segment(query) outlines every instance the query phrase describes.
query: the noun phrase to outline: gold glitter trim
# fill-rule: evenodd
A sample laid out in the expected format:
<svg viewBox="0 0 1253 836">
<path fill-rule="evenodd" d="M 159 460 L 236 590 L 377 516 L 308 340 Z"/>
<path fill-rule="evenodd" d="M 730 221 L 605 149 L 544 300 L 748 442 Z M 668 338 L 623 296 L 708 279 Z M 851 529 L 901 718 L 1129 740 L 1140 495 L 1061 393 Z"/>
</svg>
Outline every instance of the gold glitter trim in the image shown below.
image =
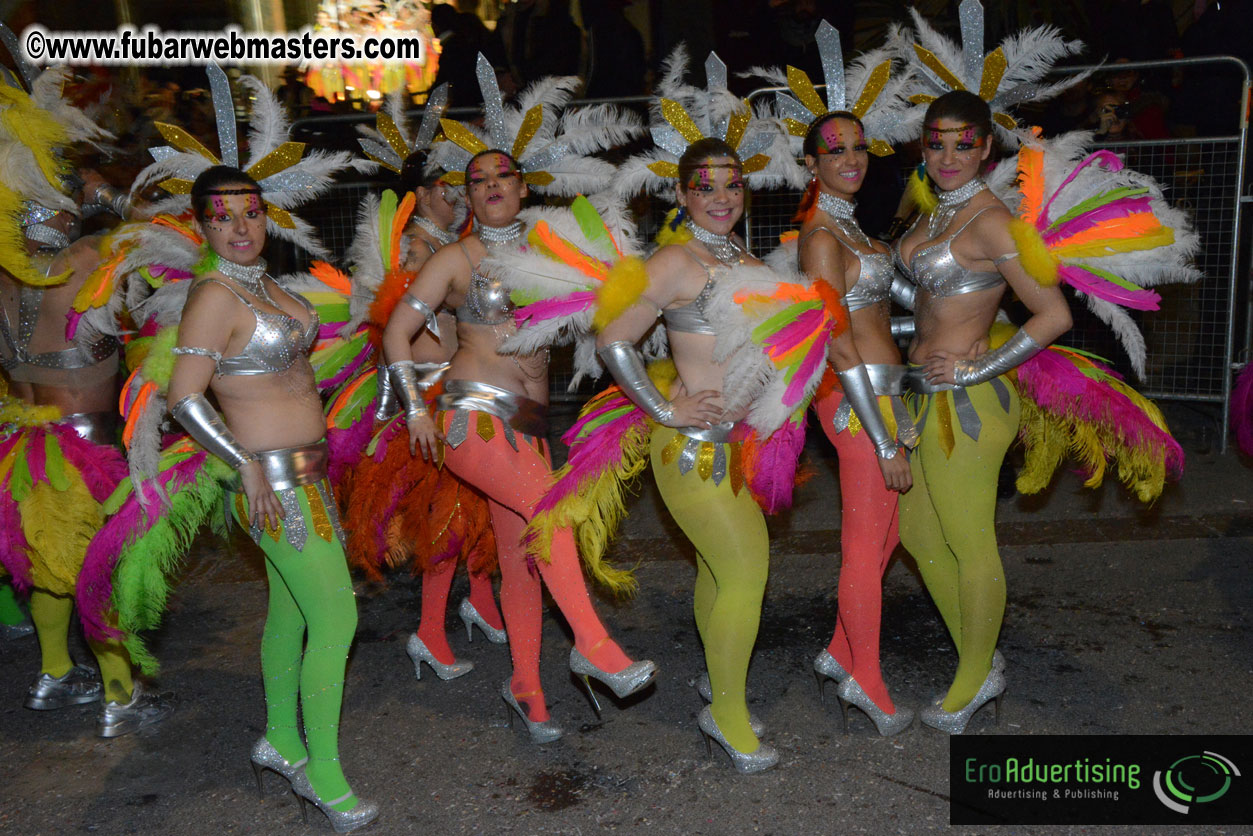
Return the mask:
<svg viewBox="0 0 1253 836">
<path fill-rule="evenodd" d="M 449 119 L 441 119 L 440 123 L 445 135 L 459 146 L 472 154 L 476 154 L 489 150 L 485 144 L 467 128 L 458 121 Z"/>
<path fill-rule="evenodd" d="M 794 136 L 804 137 L 807 133 L 809 127 L 804 123 L 789 117 L 784 120 L 789 133 Z"/>
<path fill-rule="evenodd" d="M 250 167 L 246 173 L 255 180 L 259 182 L 298 163 L 304 153 L 305 143 L 287 141 L 266 155 Z"/>
<path fill-rule="evenodd" d="M 465 183 L 465 176 L 463 171 L 451 171 L 445 173 L 440 179 L 449 185 L 458 186 L 463 186 Z"/>
<path fill-rule="evenodd" d="M 739 492 L 743 486 L 744 482 L 742 463 L 742 442 L 733 442 L 728 444 L 727 456 L 728 460 L 727 464 L 729 481 L 734 495 L 738 496 Z"/>
<path fill-rule="evenodd" d="M 528 184 L 540 186 L 545 186 L 552 183 L 555 179 L 554 175 L 546 171 L 539 171 L 535 172 L 523 173 L 523 180 Z"/>
<path fill-rule="evenodd" d="M 932 52 L 917 44 L 913 44 L 914 51 L 922 63 L 934 72 L 950 90 L 967 90 L 964 85 Z"/>
<path fill-rule="evenodd" d="M 1017 122 L 1013 117 L 1006 113 L 1002 112 L 993 113 L 993 121 L 1010 131 L 1016 130 L 1018 126 Z"/>
<path fill-rule="evenodd" d="M 1002 46 L 986 56 L 981 77 L 979 96 L 989 103 L 995 96 L 1007 68 L 1007 62 Z"/>
<path fill-rule="evenodd" d="M 178 151 L 198 154 L 218 164 L 218 158 L 210 152 L 207 148 L 181 127 L 161 122 L 154 122 L 156 126 L 166 141 Z"/>
<path fill-rule="evenodd" d="M 888 81 L 890 77 L 890 60 L 881 63 L 871 72 L 862 93 L 851 109 L 852 113 L 860 118 L 865 116 L 866 112 L 872 107 Z"/>
<path fill-rule="evenodd" d="M 750 120 L 751 113 L 750 106 L 745 102 L 745 110 L 737 110 L 729 119 L 725 141 L 733 148 L 738 149 Z"/>
<path fill-rule="evenodd" d="M 401 173 L 401 169 L 398 168 L 391 163 L 362 149 L 362 151 L 369 159 L 394 172 L 398 174 Z"/>
<path fill-rule="evenodd" d="M 193 185 L 192 181 L 180 178 L 172 178 L 160 182 L 158 186 L 171 194 L 189 194 Z"/>
<path fill-rule="evenodd" d="M 680 103 L 671 99 L 663 98 L 660 105 L 661 112 L 666 121 L 677 130 L 689 144 L 696 142 L 704 138 L 702 133 L 685 109 Z"/>
<path fill-rule="evenodd" d="M 934 407 L 936 414 L 940 445 L 946 457 L 951 457 L 955 442 L 952 425 L 952 416 L 949 405 L 948 391 L 944 390 L 934 394 L 935 403 Z"/>
<path fill-rule="evenodd" d="M 827 113 L 828 109 L 821 99 L 808 76 L 804 71 L 789 65 L 787 69 L 788 87 L 800 102 L 804 106 L 817 117 Z"/>
<path fill-rule="evenodd" d="M 885 157 L 894 154 L 894 150 L 891 145 L 882 140 L 876 139 L 871 139 L 869 145 L 869 150 L 871 154 L 880 157 Z"/>
<path fill-rule="evenodd" d="M 516 160 L 521 157 L 542 123 L 543 118 L 542 103 L 534 106 L 524 115 L 512 148 L 512 155 Z"/>
<path fill-rule="evenodd" d="M 394 121 L 387 112 L 381 111 L 377 115 L 376 126 L 378 131 L 402 160 L 408 157 L 410 151 L 402 135 Z"/>
<path fill-rule="evenodd" d="M 696 470 L 698 474 L 703 481 L 707 481 L 711 476 L 713 472 L 713 468 L 715 449 L 715 444 L 711 442 L 701 441 L 700 448 L 697 457 Z"/>
<path fill-rule="evenodd" d="M 770 161 L 770 156 L 762 154 L 757 154 L 743 162 L 741 170 L 743 174 L 748 174 L 763 170 L 766 168 Z M 677 166 L 676 168 L 676 177 L 677 175 Z"/>
<path fill-rule="evenodd" d="M 863 428 L 858 416 L 856 410 L 852 409 L 850 404 L 849 416 L 847 430 L 851 437 L 855 437 Z"/>
<path fill-rule="evenodd" d="M 671 465 L 675 459 L 687 440 L 682 434 L 676 433 L 672 439 L 662 450 L 661 457 L 663 465 Z"/>
<path fill-rule="evenodd" d="M 334 535 L 333 527 L 316 485 L 312 484 L 301 486 L 308 502 L 313 530 L 326 542 L 332 542 Z"/>
<path fill-rule="evenodd" d="M 237 519 L 244 525 L 248 525 L 248 518 L 243 493 L 237 493 L 235 496 L 235 503 L 237 515 Z"/>
<path fill-rule="evenodd" d="M 914 104 L 928 104 L 934 101 L 938 97 L 928 94 L 915 94 L 908 97 L 909 101 Z"/>
<path fill-rule="evenodd" d="M 490 442 L 497 432 L 491 417 L 488 413 L 482 412 L 476 413 L 476 433 L 486 442 Z"/>
<path fill-rule="evenodd" d="M 265 202 L 268 218 L 273 221 L 280 227 L 286 229 L 295 229 L 295 224 L 294 220 L 289 212 L 267 201 Z"/>
<path fill-rule="evenodd" d="M 647 165 L 647 168 L 654 173 L 661 177 L 674 179 L 678 179 L 678 167 L 676 163 L 668 161 L 656 161 Z"/>
</svg>

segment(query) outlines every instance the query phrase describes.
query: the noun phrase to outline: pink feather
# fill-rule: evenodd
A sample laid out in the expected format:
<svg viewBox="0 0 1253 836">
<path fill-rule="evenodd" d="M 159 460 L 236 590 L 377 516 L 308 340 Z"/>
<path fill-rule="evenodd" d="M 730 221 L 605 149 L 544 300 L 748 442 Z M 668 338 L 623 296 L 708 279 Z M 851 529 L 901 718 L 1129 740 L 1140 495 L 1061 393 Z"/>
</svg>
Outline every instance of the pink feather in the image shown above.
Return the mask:
<svg viewBox="0 0 1253 836">
<path fill-rule="evenodd" d="M 1090 154 L 1076 166 L 1055 191 L 1046 204 L 1041 213 L 1042 222 L 1049 223 L 1050 211 L 1053 202 L 1060 194 L 1079 174 L 1085 168 L 1090 165 L 1099 163 L 1112 172 L 1120 171 L 1124 166 L 1123 162 L 1117 155 L 1110 151 L 1102 149 Z"/>
<path fill-rule="evenodd" d="M 1156 291 L 1145 289 L 1132 290 L 1113 283 L 1077 265 L 1064 265 L 1058 268 L 1059 278 L 1079 291 L 1125 307 L 1140 310 L 1159 310 L 1161 297 Z"/>
<path fill-rule="evenodd" d="M 94 500 L 102 504 L 113 492 L 121 481 L 129 475 L 126 461 L 118 450 L 111 446 L 99 445 L 84 439 L 67 427 L 54 426 L 53 431 L 58 436 L 63 456 L 82 476 Z"/>
<path fill-rule="evenodd" d="M 595 293 L 590 291 L 579 291 L 562 297 L 540 300 L 519 308 L 515 312 L 515 321 L 519 327 L 550 319 L 566 317 L 588 310 L 595 302 Z"/>
<path fill-rule="evenodd" d="M 1231 421 L 1235 429 L 1238 446 L 1245 454 L 1253 456 L 1253 363 L 1247 363 L 1237 378 L 1231 399 Z"/>
<path fill-rule="evenodd" d="M 825 314 L 821 307 L 805 310 L 790 322 L 763 340 L 764 344 L 770 348 L 769 354 L 773 357 L 785 352 L 800 344 L 814 332 L 821 324 Z"/>
<path fill-rule="evenodd" d="M 71 308 L 66 314 L 67 323 L 65 333 L 65 341 L 72 341 L 76 334 L 78 326 L 83 314 Z"/>
<path fill-rule="evenodd" d="M 377 397 L 347 429 L 328 428 L 327 439 L 329 452 L 328 475 L 333 485 L 339 487 L 346 472 L 360 460 L 370 439 L 373 426 L 373 415 L 377 405 Z"/>
<path fill-rule="evenodd" d="M 18 504 L 12 499 L 7 480 L 0 487 L 0 563 L 8 572 L 15 588 L 22 592 L 27 592 L 32 584 L 30 573 L 29 546 L 23 532 Z"/>
<path fill-rule="evenodd" d="M 1151 195 L 1145 194 L 1134 197 L 1124 197 L 1082 214 L 1066 222 L 1055 230 L 1045 232 L 1042 236 L 1046 244 L 1051 245 L 1056 241 L 1063 239 L 1084 231 L 1104 221 L 1128 216 L 1134 214 L 1150 212 Z"/>
<path fill-rule="evenodd" d="M 46 430 L 41 427 L 33 427 L 28 430 L 28 439 L 25 449 L 26 463 L 30 473 L 32 486 L 37 485 L 47 480 L 46 465 L 46 453 L 45 442 Z"/>
<path fill-rule="evenodd" d="M 367 343 L 360 351 L 356 357 L 351 360 L 332 377 L 323 381 L 319 381 L 318 386 L 320 390 L 327 391 L 337 387 L 356 375 L 364 363 L 370 356 L 373 348 Z"/>
<path fill-rule="evenodd" d="M 773 514 L 791 507 L 799 457 L 804 447 L 806 420 L 803 416 L 797 424 L 790 420 L 764 440 L 756 440 L 756 434 L 744 445 L 746 481 L 753 496 L 765 513 Z"/>
<path fill-rule="evenodd" d="M 586 438 L 570 447 L 568 462 L 570 468 L 549 490 L 535 506 L 534 513 L 551 510 L 566 497 L 579 492 L 581 485 L 587 480 L 593 479 L 610 468 L 620 464 L 623 456 L 624 438 L 633 427 L 643 429 L 646 425 L 646 418 L 640 410 L 636 409 L 604 424 Z"/>
</svg>

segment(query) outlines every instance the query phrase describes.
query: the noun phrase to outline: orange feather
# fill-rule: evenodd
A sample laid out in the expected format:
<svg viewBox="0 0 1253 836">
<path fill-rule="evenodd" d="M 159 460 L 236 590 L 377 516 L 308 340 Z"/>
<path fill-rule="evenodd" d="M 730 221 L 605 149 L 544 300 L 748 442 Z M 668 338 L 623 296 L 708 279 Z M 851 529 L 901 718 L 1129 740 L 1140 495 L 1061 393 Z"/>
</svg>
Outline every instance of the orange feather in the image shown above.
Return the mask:
<svg viewBox="0 0 1253 836">
<path fill-rule="evenodd" d="M 1144 236 L 1156 231 L 1162 226 L 1152 212 L 1139 212 L 1126 216 L 1104 220 L 1087 229 L 1063 239 L 1050 241 L 1049 249 L 1054 250 L 1063 246 L 1067 247 L 1091 244 L 1106 239 L 1129 239 Z"/>
<path fill-rule="evenodd" d="M 377 347 L 380 343 L 382 330 L 386 325 L 396 306 L 407 291 L 417 275 L 413 272 L 394 270 L 386 274 L 367 313 L 367 319 L 372 326 L 369 332 L 369 340 Z"/>
<path fill-rule="evenodd" d="M 603 282 L 608 274 L 608 267 L 601 261 L 590 256 L 552 231 L 547 222 L 541 221 L 534 228 L 536 236 L 563 262 L 573 267 L 585 275 L 599 282 Z"/>
<path fill-rule="evenodd" d="M 123 443 L 129 450 L 138 419 L 157 388 L 156 382 L 148 381 L 141 387 L 133 405 L 131 413 L 127 418 L 123 433 Z"/>
<path fill-rule="evenodd" d="M 309 269 L 311 275 L 333 290 L 346 296 L 351 295 L 351 282 L 349 276 L 342 271 L 323 261 L 314 261 Z"/>
<path fill-rule="evenodd" d="M 401 262 L 400 243 L 403 232 L 416 205 L 416 198 L 414 192 L 407 192 L 393 216 L 392 225 L 389 236 L 389 244 L 392 264 L 388 265 L 389 269 L 394 271 L 399 269 Z"/>
<path fill-rule="evenodd" d="M 1044 203 L 1043 150 L 1023 145 L 1019 152 L 1018 159 L 1018 185 L 1022 194 L 1022 200 L 1019 207 L 1019 218 L 1035 226 Z"/>
</svg>

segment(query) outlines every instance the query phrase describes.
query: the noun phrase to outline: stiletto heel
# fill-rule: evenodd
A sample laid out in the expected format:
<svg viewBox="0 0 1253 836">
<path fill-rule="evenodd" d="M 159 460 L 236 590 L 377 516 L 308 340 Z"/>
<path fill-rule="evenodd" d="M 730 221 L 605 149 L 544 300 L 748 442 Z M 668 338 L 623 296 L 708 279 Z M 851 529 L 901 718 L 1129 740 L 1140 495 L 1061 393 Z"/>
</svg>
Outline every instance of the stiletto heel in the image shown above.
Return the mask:
<svg viewBox="0 0 1253 836">
<path fill-rule="evenodd" d="M 849 674 L 825 648 L 815 659 L 813 663 L 813 668 L 818 687 L 821 702 L 825 707 L 825 684 L 828 679 L 834 681 L 838 684 L 848 678 Z"/>
<path fill-rule="evenodd" d="M 271 745 L 266 737 L 262 736 L 255 742 L 250 754 L 250 763 L 256 779 L 259 797 L 264 797 L 262 772 L 269 770 L 282 777 L 291 783 L 295 774 L 301 770 L 308 760 L 307 756 L 294 763 L 288 761 Z"/>
<path fill-rule="evenodd" d="M 848 677 L 839 686 L 837 694 L 843 714 L 844 734 L 848 734 L 848 710 L 851 705 L 865 713 L 875 725 L 876 729 L 881 736 L 892 736 L 905 730 L 913 724 L 914 712 L 910 709 L 897 706 L 893 713 L 884 712 L 864 691 L 854 677 Z"/>
<path fill-rule="evenodd" d="M 745 753 L 734 748 L 726 739 L 713 717 L 710 707 L 705 706 L 698 717 L 698 727 L 706 741 L 707 753 L 712 756 L 711 740 L 718 743 L 730 757 L 736 770 L 742 774 L 750 774 L 766 770 L 776 765 L 779 759 L 778 751 L 765 744 L 760 744 L 756 751 Z"/>
<path fill-rule="evenodd" d="M 307 808 L 310 803 L 325 815 L 337 833 L 348 833 L 366 826 L 375 820 L 379 814 L 378 805 L 360 798 L 351 810 L 341 812 L 334 809 L 334 805 L 343 802 L 353 795 L 351 791 L 342 797 L 329 801 L 323 801 L 312 787 L 305 772 L 301 770 L 296 773 L 292 781 L 292 790 L 301 801 L 302 822 L 307 824 Z"/>
<path fill-rule="evenodd" d="M 532 743 L 541 744 L 552 742 L 560 738 L 563 734 L 563 730 L 552 721 L 532 721 L 527 715 L 517 700 L 511 689 L 511 680 L 506 680 L 502 685 L 500 690 L 501 696 L 506 705 L 510 728 L 513 729 L 515 713 L 522 720 L 530 736 Z M 529 693 L 521 696 L 530 696 Z"/>
<path fill-rule="evenodd" d="M 572 648 L 569 657 L 569 668 L 575 675 L 586 678 L 593 677 L 611 689 L 620 700 L 641 690 L 649 684 L 657 673 L 656 665 L 650 660 L 641 660 L 632 663 L 619 672 L 611 673 L 603 670 L 592 663 L 576 648 Z"/>
<path fill-rule="evenodd" d="M 472 628 L 477 625 L 488 641 L 495 644 L 505 644 L 508 640 L 507 631 L 503 629 L 498 629 L 491 626 L 476 609 L 469 598 L 463 598 L 458 609 L 458 614 L 466 628 L 468 641 L 472 642 Z"/>
<path fill-rule="evenodd" d="M 599 721 L 601 718 L 602 710 L 599 702 L 590 684 L 589 675 L 575 675 L 581 681 Z"/>
<path fill-rule="evenodd" d="M 420 638 L 415 633 L 410 636 L 406 646 L 406 652 L 414 665 L 416 678 L 421 680 L 421 664 L 424 662 L 430 666 L 440 680 L 447 681 L 465 675 L 472 671 L 474 667 L 473 662 L 455 662 L 451 664 L 444 664 L 438 661 Z"/>
<path fill-rule="evenodd" d="M 942 703 L 925 706 L 918 714 L 922 723 L 931 727 L 950 734 L 961 734 L 972 716 L 982 707 L 990 702 L 994 703 L 995 720 L 999 725 L 1000 713 L 999 702 L 1007 684 L 1002 671 L 992 667 L 977 693 L 965 707 L 954 712 L 944 711 Z"/>
<path fill-rule="evenodd" d="M 704 673 L 697 681 L 695 686 L 700 697 L 707 703 L 712 703 L 713 699 L 712 688 L 708 673 Z M 765 732 L 765 725 L 754 715 L 750 714 L 749 724 L 754 735 L 761 739 Z"/>
</svg>

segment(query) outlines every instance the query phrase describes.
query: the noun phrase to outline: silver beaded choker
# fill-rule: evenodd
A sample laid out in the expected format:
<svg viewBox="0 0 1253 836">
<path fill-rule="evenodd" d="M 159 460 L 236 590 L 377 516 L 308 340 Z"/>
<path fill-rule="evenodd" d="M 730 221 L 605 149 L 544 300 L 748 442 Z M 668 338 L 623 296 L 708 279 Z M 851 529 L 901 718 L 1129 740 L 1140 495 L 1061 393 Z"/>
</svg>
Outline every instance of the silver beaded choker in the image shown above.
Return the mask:
<svg viewBox="0 0 1253 836">
<path fill-rule="evenodd" d="M 493 227 L 482 224 L 475 220 L 475 232 L 483 243 L 493 245 L 514 243 L 520 239 L 525 228 L 523 221 L 517 220 L 506 226 L 500 227 Z"/>
<path fill-rule="evenodd" d="M 723 235 L 712 232 L 692 222 L 689 218 L 684 223 L 695 239 L 707 248 L 718 261 L 729 266 L 742 263 L 746 252 L 743 246 L 731 235 Z"/>
<path fill-rule="evenodd" d="M 959 188 L 948 191 L 938 191 L 937 196 L 938 205 L 930 215 L 928 221 L 928 232 L 929 238 L 934 238 L 949 226 L 955 214 L 962 208 L 967 205 L 972 198 L 987 187 L 983 179 L 977 176 Z"/>
<path fill-rule="evenodd" d="M 249 266 L 241 265 L 218 255 L 216 262 L 216 270 L 239 284 L 255 296 L 264 300 L 270 301 L 270 297 L 265 288 L 263 280 L 266 271 L 267 263 L 264 259 L 260 259 L 254 264 Z"/>
<path fill-rule="evenodd" d="M 826 192 L 819 192 L 817 200 L 818 208 L 832 217 L 838 219 L 852 219 L 854 215 L 855 203 Z"/>
<path fill-rule="evenodd" d="M 413 221 L 416 225 L 425 231 L 443 245 L 447 245 L 455 240 L 455 235 L 440 227 L 435 223 L 429 219 L 419 215 L 415 215 Z"/>
</svg>

